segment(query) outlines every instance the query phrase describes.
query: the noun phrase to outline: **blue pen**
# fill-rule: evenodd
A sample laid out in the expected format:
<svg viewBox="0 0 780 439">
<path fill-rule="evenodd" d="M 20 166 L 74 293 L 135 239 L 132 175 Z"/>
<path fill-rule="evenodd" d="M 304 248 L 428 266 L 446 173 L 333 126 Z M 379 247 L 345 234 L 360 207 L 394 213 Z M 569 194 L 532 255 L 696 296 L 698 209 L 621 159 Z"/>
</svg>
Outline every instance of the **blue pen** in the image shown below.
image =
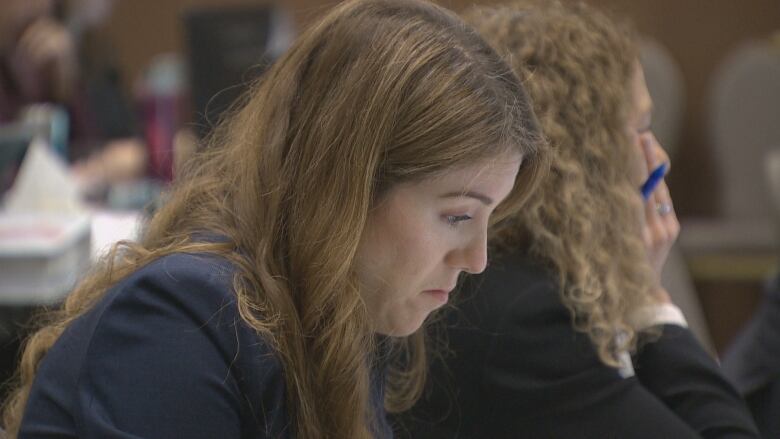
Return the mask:
<svg viewBox="0 0 780 439">
<path fill-rule="evenodd" d="M 651 172 L 645 183 L 642 185 L 640 190 L 642 194 L 644 200 L 648 200 L 650 196 L 655 189 L 658 185 L 663 179 L 666 173 L 667 165 L 665 162 Z"/>
</svg>

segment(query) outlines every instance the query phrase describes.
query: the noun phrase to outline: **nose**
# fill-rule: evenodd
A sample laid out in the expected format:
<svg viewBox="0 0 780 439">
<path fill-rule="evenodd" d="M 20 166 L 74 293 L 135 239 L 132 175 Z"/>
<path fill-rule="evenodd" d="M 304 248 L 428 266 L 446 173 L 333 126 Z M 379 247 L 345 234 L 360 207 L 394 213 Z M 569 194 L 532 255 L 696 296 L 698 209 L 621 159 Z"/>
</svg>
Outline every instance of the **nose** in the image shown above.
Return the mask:
<svg viewBox="0 0 780 439">
<path fill-rule="evenodd" d="M 662 163 L 667 163 L 667 174 L 671 166 L 671 162 L 670 158 L 668 154 L 661 144 L 652 132 L 648 132 L 650 138 L 649 138 L 655 163 L 659 164 Z"/>
<path fill-rule="evenodd" d="M 449 265 L 453 267 L 471 274 L 477 274 L 483 272 L 487 265 L 487 226 L 484 231 L 473 238 L 466 245 L 451 252 L 448 259 Z"/>
</svg>

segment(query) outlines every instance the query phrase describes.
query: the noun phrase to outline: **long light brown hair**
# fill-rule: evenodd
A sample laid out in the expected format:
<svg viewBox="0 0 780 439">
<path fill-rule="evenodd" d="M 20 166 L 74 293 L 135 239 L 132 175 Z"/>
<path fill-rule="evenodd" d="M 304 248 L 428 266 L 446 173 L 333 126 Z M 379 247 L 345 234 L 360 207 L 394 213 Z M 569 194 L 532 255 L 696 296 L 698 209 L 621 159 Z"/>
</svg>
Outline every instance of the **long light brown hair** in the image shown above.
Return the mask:
<svg viewBox="0 0 780 439">
<path fill-rule="evenodd" d="M 344 2 L 307 31 L 247 94 L 247 98 L 215 132 L 207 147 L 192 160 L 174 185 L 168 200 L 150 222 L 141 242 L 115 249 L 75 290 L 26 345 L 20 368 L 21 383 L 4 410 L 5 426 L 16 433 L 37 365 L 64 330 L 74 320 L 92 307 L 112 285 L 143 265 L 172 252 L 209 252 L 221 254 L 237 267 L 234 288 L 241 317 L 276 349 L 285 369 L 289 410 L 297 438 L 369 438 L 376 418 L 369 405 L 369 377 L 374 357 L 374 337 L 353 271 L 356 250 L 370 210 L 386 190 L 402 182 L 429 177 L 457 167 L 521 152 L 524 158 L 511 196 L 495 211 L 498 219 L 515 211 L 536 183 L 544 161 L 536 121 L 520 82 L 505 62 L 470 28 L 447 10 L 419 0 L 365 0 Z M 385 406 L 399 410 L 410 405 L 417 396 L 424 371 L 422 336 L 418 334 L 405 340 L 412 366 L 392 373 Z M 204 231 L 227 237 L 227 243 L 194 242 L 192 236 Z"/>
<path fill-rule="evenodd" d="M 627 127 L 633 101 L 630 86 L 638 55 L 632 28 L 580 2 L 565 3 L 557 0 L 517 0 L 496 7 L 476 8 L 467 12 L 466 21 L 475 26 L 489 43 L 508 59 L 528 90 L 543 131 L 551 146 L 551 174 L 495 245 L 511 250 L 524 245 L 558 275 L 563 302 L 572 312 L 575 327 L 589 334 L 604 364 L 617 365 L 616 352 L 635 348 L 635 332 L 626 319 L 630 312 L 649 301 L 652 277 L 641 235 L 641 200 L 629 172 L 637 158 L 638 150 L 631 141 Z"/>
</svg>

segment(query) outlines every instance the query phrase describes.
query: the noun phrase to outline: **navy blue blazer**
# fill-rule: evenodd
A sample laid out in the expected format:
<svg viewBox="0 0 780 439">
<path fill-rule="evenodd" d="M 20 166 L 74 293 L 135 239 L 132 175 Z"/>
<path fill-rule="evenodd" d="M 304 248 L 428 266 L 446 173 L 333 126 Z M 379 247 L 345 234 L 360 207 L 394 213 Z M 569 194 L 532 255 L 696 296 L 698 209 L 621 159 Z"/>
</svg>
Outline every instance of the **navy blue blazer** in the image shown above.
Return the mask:
<svg viewBox="0 0 780 439">
<path fill-rule="evenodd" d="M 41 362 L 21 424 L 20 438 L 286 438 L 292 436 L 286 403 L 284 372 L 276 353 L 260 336 L 239 317 L 232 285 L 234 268 L 226 259 L 217 256 L 179 253 L 163 257 L 138 270 L 109 290 L 97 305 L 70 325 Z M 384 376 L 376 376 L 372 401 L 383 419 Z M 391 436 L 386 421 L 379 435 Z"/>
<path fill-rule="evenodd" d="M 460 305 L 446 315 L 449 352 L 433 363 L 428 386 L 421 400 L 412 411 L 399 418 L 396 432 L 398 437 L 457 439 L 506 438 L 618 439 L 697 438 L 757 438 L 758 434 L 744 402 L 722 375 L 717 366 L 686 328 L 666 324 L 660 338 L 643 346 L 633 360 L 635 375 L 627 378 L 601 362 L 588 336 L 573 329 L 571 313 L 561 303 L 555 279 L 521 252 L 495 259 L 482 275 L 471 277 L 463 290 Z"/>
</svg>

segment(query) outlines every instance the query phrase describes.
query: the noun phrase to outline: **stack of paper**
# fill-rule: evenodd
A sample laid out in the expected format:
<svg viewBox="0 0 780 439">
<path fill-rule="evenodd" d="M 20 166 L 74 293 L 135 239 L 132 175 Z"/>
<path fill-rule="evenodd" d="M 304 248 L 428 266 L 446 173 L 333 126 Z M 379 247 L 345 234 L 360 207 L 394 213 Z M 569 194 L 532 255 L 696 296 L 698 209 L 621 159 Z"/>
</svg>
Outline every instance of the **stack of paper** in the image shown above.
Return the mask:
<svg viewBox="0 0 780 439">
<path fill-rule="evenodd" d="M 0 215 L 0 303 L 7 305 L 24 305 L 53 303 L 61 299 L 72 288 L 76 281 L 86 270 L 90 260 L 90 221 L 88 216 L 83 215 L 4 213 Z"/>
<path fill-rule="evenodd" d="M 0 213 L 0 305 L 31 305 L 51 303 L 61 300 L 74 285 L 75 281 L 83 275 L 90 262 L 90 218 L 80 201 L 77 188 L 68 173 L 66 166 L 44 141 L 35 139 L 29 149 L 12 188 L 8 193 L 5 207 Z"/>
</svg>

